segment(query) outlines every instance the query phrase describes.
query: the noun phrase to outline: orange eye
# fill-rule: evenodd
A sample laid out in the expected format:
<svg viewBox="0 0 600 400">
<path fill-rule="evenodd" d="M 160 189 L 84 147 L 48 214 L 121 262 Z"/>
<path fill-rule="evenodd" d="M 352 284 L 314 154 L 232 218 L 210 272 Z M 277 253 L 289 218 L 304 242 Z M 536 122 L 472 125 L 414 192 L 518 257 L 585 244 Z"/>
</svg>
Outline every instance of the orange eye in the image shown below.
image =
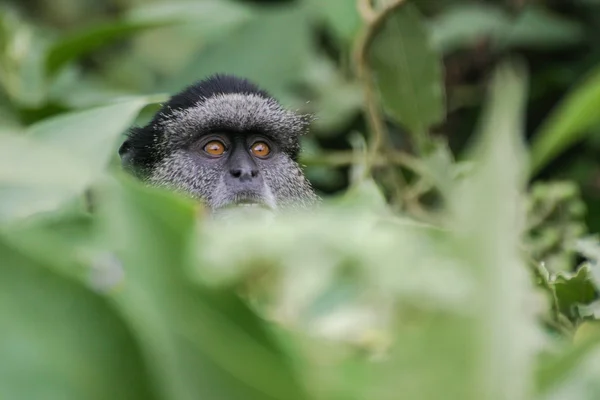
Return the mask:
<svg viewBox="0 0 600 400">
<path fill-rule="evenodd" d="M 255 142 L 257 143 L 253 144 L 251 150 L 254 155 L 260 158 L 262 158 L 267 157 L 270 153 L 270 149 L 268 145 L 264 142 Z"/>
<path fill-rule="evenodd" d="M 204 151 L 211 155 L 218 156 L 222 155 L 225 151 L 225 147 L 224 144 L 219 141 L 214 141 L 207 143 L 204 147 Z"/>
</svg>

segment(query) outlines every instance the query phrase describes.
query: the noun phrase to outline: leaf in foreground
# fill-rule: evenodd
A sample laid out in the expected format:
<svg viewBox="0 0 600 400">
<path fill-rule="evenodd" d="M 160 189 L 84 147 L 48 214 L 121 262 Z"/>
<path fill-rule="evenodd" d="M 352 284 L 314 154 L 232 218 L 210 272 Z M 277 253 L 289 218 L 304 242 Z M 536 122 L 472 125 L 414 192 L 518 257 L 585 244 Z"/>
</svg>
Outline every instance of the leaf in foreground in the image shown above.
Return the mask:
<svg viewBox="0 0 600 400">
<path fill-rule="evenodd" d="M 111 157 L 116 156 L 117 140 L 131 125 L 143 107 L 156 99 L 141 96 L 115 102 L 110 104 L 64 114 L 49 118 L 31 126 L 26 132 L 32 137 L 39 141 L 49 144 L 62 151 L 68 152 L 71 156 L 86 164 L 97 177 L 106 167 Z"/>
<path fill-rule="evenodd" d="M 526 81 L 521 64 L 507 63 L 501 65 L 495 73 L 481 131 L 473 152 L 474 172 L 458 186 L 449 203 L 455 219 L 452 225 L 457 232 L 456 255 L 465 262 L 479 278 L 478 316 L 473 322 L 475 338 L 473 349 L 477 366 L 474 371 L 472 384 L 477 390 L 476 399 L 498 399 L 523 400 L 529 398 L 532 360 L 537 332 L 533 312 L 526 307 L 532 293 L 531 283 L 519 251 L 519 246 L 524 218 L 524 204 L 522 200 L 525 187 L 525 153 L 523 139 L 523 117 L 526 95 Z"/>
<path fill-rule="evenodd" d="M 99 190 L 102 240 L 122 264 L 125 274 L 125 282 L 112 289 L 107 287 L 107 292 L 131 327 L 141 344 L 154 380 L 165 398 L 176 399 L 220 398 L 243 399 L 304 399 L 303 390 L 294 377 L 286 359 L 265 326 L 230 289 L 210 290 L 191 282 L 184 271 L 190 269 L 190 239 L 196 222 L 193 205 L 168 193 L 144 187 L 124 179 L 121 184 L 110 181 Z"/>
<path fill-rule="evenodd" d="M 44 264 L 29 257 L 25 248 L 18 250 L 7 243 L 2 236 L 0 244 L 0 327 L 0 385 L 2 396 L 8 399 L 26 399 L 101 400 L 105 399 L 136 400 L 150 400 L 156 398 L 151 394 L 138 348 L 125 326 L 104 299 L 86 289 L 76 282 L 55 273 Z"/>
<path fill-rule="evenodd" d="M 109 105 L 60 115 L 43 121 L 30 127 L 24 135 L 0 135 L 0 221 L 9 221 L 16 220 L 41 212 L 52 211 L 83 193 L 86 188 L 102 175 L 111 157 L 116 154 L 117 139 L 135 119 L 141 109 L 153 99 L 144 97 L 138 97 Z"/>
<path fill-rule="evenodd" d="M 49 211 L 54 209 L 78 195 L 90 184 L 94 175 L 89 167 L 66 150 L 58 149 L 31 139 L 25 136 L 3 135 L 0 138 L 0 221 L 5 222 L 12 221 L 32 215 L 39 212 Z"/>
</svg>

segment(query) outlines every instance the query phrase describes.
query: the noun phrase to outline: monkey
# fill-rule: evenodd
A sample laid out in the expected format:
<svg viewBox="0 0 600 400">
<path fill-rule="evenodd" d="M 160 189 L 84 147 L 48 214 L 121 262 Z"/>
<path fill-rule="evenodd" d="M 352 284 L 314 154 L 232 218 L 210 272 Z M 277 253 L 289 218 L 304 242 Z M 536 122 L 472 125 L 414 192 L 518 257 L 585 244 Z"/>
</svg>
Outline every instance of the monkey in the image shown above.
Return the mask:
<svg viewBox="0 0 600 400">
<path fill-rule="evenodd" d="M 238 207 L 256 207 L 273 212 L 290 209 L 303 210 L 316 205 L 320 200 L 298 162 L 301 136 L 307 133 L 313 116 L 287 110 L 265 90 L 247 79 L 229 74 L 214 74 L 185 88 L 165 102 L 147 124 L 130 128 L 118 151 L 123 169 L 148 184 L 180 192 L 204 204 L 211 213 Z"/>
</svg>

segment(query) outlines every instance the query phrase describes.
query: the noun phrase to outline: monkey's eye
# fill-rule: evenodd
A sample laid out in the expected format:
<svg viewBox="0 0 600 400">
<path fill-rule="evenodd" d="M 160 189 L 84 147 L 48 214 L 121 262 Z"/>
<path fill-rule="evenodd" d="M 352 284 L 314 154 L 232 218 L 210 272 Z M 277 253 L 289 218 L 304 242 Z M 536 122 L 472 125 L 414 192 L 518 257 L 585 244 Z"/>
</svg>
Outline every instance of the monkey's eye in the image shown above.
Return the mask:
<svg viewBox="0 0 600 400">
<path fill-rule="evenodd" d="M 204 147 L 204 151 L 211 155 L 215 156 L 219 156 L 223 154 L 225 151 L 225 147 L 223 143 L 219 141 L 215 140 L 208 142 Z"/>
<path fill-rule="evenodd" d="M 270 149 L 268 145 L 264 142 L 257 142 L 252 145 L 251 150 L 254 155 L 260 158 L 264 158 L 268 156 L 269 155 L 271 150 Z"/>
</svg>

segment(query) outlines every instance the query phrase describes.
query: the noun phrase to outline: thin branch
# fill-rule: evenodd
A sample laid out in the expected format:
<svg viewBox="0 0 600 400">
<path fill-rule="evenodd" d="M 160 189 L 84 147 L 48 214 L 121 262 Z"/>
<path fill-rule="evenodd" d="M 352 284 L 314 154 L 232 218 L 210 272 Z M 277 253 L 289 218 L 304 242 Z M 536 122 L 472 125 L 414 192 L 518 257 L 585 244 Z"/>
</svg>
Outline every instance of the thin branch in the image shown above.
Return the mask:
<svg viewBox="0 0 600 400">
<path fill-rule="evenodd" d="M 363 158 L 352 151 L 335 151 L 317 155 L 302 154 L 300 161 L 303 164 L 313 166 L 320 166 L 341 167 L 363 162 Z M 382 167 L 390 164 L 402 166 L 416 173 L 421 174 L 422 170 L 417 158 L 405 152 L 399 151 L 392 151 L 386 155 L 382 154 L 378 154 L 373 165 Z"/>
<path fill-rule="evenodd" d="M 402 4 L 406 0 L 397 0 L 385 5 L 382 10 L 376 12 L 373 8 L 370 0 L 358 0 L 358 7 L 361 14 L 367 23 L 365 31 L 360 35 L 355 48 L 355 61 L 359 80 L 362 82 L 364 94 L 364 107 L 370 132 L 371 132 L 370 155 L 365 173 L 369 174 L 372 168 L 377 161 L 377 157 L 386 143 L 387 133 L 383 116 L 373 83 L 372 71 L 371 71 L 368 58 L 368 49 L 370 44 L 383 23 L 389 14 Z"/>
</svg>

